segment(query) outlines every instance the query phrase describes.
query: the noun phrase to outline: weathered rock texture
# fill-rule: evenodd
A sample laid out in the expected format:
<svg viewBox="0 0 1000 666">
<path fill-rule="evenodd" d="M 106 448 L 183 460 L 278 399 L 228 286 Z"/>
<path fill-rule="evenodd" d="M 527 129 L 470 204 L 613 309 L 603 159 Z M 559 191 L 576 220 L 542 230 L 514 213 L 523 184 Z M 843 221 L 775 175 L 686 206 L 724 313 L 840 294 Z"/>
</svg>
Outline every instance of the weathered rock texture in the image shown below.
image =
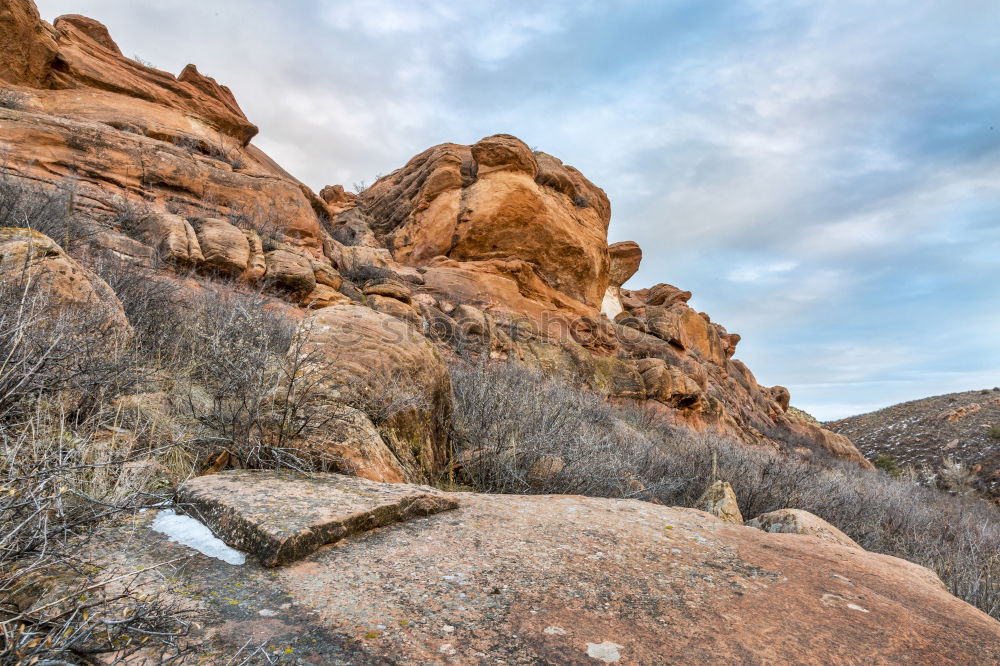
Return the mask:
<svg viewBox="0 0 1000 666">
<path fill-rule="evenodd" d="M 511 280 L 542 302 L 585 311 L 598 308 L 607 285 L 609 260 L 606 239 L 611 207 L 605 194 L 576 170 L 543 153 L 534 153 L 516 137 L 496 134 L 470 146 L 443 143 L 413 158 L 406 166 L 375 183 L 363 193 L 360 200 L 374 220 L 373 227 L 399 262 L 422 266 L 439 256 L 454 260 L 454 269 L 480 271 Z"/>
<path fill-rule="evenodd" d="M 251 553 L 265 566 L 270 567 L 291 563 L 308 555 L 323 546 L 359 532 L 458 507 L 454 499 L 430 488 L 397 484 L 383 484 L 346 476 L 327 474 L 298 475 L 286 472 L 250 471 L 230 471 L 188 480 L 177 489 L 176 500 L 181 507 L 207 524 L 215 534 L 232 547 Z"/>
<path fill-rule="evenodd" d="M 737 498 L 733 488 L 728 482 L 720 481 L 715 481 L 705 491 L 695 504 L 697 508 L 717 517 L 724 522 L 738 524 L 743 524 L 743 517 L 740 511 Z"/>
<path fill-rule="evenodd" d="M 58 323 L 57 316 L 62 315 L 78 326 L 87 326 L 90 330 L 81 332 L 102 336 L 131 334 L 131 329 L 121 304 L 113 290 L 100 278 L 69 256 L 53 241 L 43 234 L 29 229 L 0 228 L 0 284 L 24 284 L 28 295 L 41 297 L 52 310 L 53 321 L 47 323 Z"/>
<path fill-rule="evenodd" d="M 899 663 L 986 664 L 1000 661 L 1000 623 L 947 593 L 932 572 L 905 561 L 796 534 L 773 534 L 724 522 L 697 510 L 663 507 L 637 501 L 555 496 L 497 496 L 463 493 L 457 509 L 352 535 L 287 567 L 266 571 L 252 561 L 239 568 L 195 554 L 182 583 L 169 582 L 170 592 L 195 609 L 208 611 L 210 626 L 194 636 L 207 661 L 225 661 L 249 639 L 285 648 L 305 663 L 598 663 L 588 653 L 616 654 L 621 664 L 895 664 Z M 97 543 L 117 562 L 151 565 L 194 553 L 155 534 L 139 539 L 130 534 Z M 184 594 L 185 585 L 219 592 L 192 599 Z"/>
<path fill-rule="evenodd" d="M 454 339 L 458 328 L 463 349 L 472 345 L 491 358 L 513 358 L 580 382 L 615 399 L 643 400 L 675 422 L 698 429 L 713 428 L 749 444 L 784 448 L 806 455 L 817 453 L 870 465 L 847 439 L 786 416 L 790 395 L 784 387 L 761 387 L 747 367 L 733 358 L 740 338 L 686 304 L 692 294 L 663 283 L 640 291 L 620 287 L 638 270 L 642 252 L 635 242 L 606 244 L 610 208 L 604 194 L 574 169 L 545 154 L 533 152 L 513 136 L 497 134 L 469 146 L 445 144 L 431 148 L 365 190 L 350 209 L 335 218 L 333 236 L 367 251 L 371 243 L 383 243 L 396 261 L 418 267 L 419 277 L 410 297 L 431 337 Z M 457 308 L 471 306 L 483 315 L 474 335 L 457 323 Z M 390 313 L 406 318 L 398 307 Z M 386 312 L 377 300 L 371 306 Z"/>
<path fill-rule="evenodd" d="M 76 178 L 78 205 L 106 211 L 115 208 L 125 198 L 162 210 L 168 205 L 176 212 L 210 217 L 258 208 L 280 211 L 276 234 L 317 258 L 323 253 L 318 211 L 327 214 L 326 204 L 249 143 L 258 129 L 246 119 L 231 91 L 189 65 L 177 77 L 124 57 L 102 23 L 78 15 L 62 16 L 52 26 L 41 20 L 31 0 L 10 0 L 0 10 L 1 39 L 0 76 L 16 102 L 0 109 L 0 151 L 4 152 L 7 169 L 37 182 L 55 184 L 72 175 Z"/>
<path fill-rule="evenodd" d="M 399 318 L 363 307 L 341 305 L 321 309 L 303 322 L 301 328 L 308 340 L 300 352 L 307 361 L 302 372 L 321 378 L 322 390 L 316 397 L 328 403 L 347 401 L 368 413 L 386 415 L 382 429 L 386 449 L 378 446 L 376 456 L 371 448 L 341 446 L 342 437 L 329 437 L 329 428 L 338 426 L 338 420 L 316 432 L 306 433 L 316 447 L 331 446 L 358 470 L 371 470 L 361 475 L 377 480 L 394 481 L 438 478 L 448 463 L 448 444 L 451 421 L 451 387 L 448 372 L 437 349 L 413 327 Z"/>
</svg>

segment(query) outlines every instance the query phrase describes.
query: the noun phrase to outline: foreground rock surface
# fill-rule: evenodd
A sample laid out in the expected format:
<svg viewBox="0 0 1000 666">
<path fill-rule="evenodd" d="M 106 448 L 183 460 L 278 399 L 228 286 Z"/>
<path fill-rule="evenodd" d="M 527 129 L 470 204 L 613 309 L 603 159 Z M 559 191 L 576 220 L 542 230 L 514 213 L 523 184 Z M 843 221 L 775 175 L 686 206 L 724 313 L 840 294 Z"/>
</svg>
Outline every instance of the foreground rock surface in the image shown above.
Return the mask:
<svg viewBox="0 0 1000 666">
<path fill-rule="evenodd" d="M 179 601 L 202 613 L 205 630 L 194 637 L 205 658 L 223 663 L 243 645 L 262 646 L 283 663 L 416 663 L 597 664 L 617 661 L 622 664 L 775 663 L 818 664 L 980 664 L 1000 661 L 1000 623 L 947 593 L 930 571 L 905 561 L 794 534 L 773 534 L 722 522 L 703 512 L 633 501 L 559 496 L 507 496 L 460 494 L 458 509 L 349 536 L 288 567 L 266 570 L 251 560 L 240 568 L 193 553 L 159 535 L 120 529 L 97 541 L 113 560 L 133 566 L 158 563 L 189 554 L 192 558 L 166 580 L 148 583 L 175 592 Z"/>
<path fill-rule="evenodd" d="M 325 545 L 356 533 L 421 516 L 455 508 L 457 504 L 452 498 L 425 487 L 378 483 L 352 477 L 330 474 L 298 475 L 286 472 L 241 470 L 194 478 L 181 485 L 177 492 L 177 502 L 187 511 L 208 525 L 216 535 L 232 547 L 251 553 L 265 566 L 271 567 L 296 561 Z"/>
</svg>

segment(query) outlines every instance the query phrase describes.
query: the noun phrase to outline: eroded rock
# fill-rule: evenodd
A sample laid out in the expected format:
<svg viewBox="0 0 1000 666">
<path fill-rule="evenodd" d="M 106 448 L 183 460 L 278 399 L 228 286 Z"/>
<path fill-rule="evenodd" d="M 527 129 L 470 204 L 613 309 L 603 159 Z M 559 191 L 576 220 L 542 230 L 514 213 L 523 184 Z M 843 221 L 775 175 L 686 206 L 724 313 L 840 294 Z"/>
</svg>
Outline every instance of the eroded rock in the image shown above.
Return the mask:
<svg viewBox="0 0 1000 666">
<path fill-rule="evenodd" d="M 458 509 L 400 523 L 389 528 L 354 534 L 289 566 L 265 571 L 252 560 L 240 568 L 202 557 L 190 569 L 190 582 L 200 588 L 233 590 L 197 600 L 210 627 L 193 629 L 201 650 L 232 655 L 246 642 L 249 631 L 266 631 L 277 646 L 309 631 L 310 641 L 294 642 L 296 659 L 317 662 L 481 663 L 502 661 L 524 663 L 596 663 L 588 651 L 629 664 L 658 664 L 670 659 L 691 664 L 852 664 L 861 659 L 874 664 L 919 663 L 978 664 L 1000 661 L 1000 623 L 948 593 L 928 570 L 903 560 L 791 534 L 774 534 L 722 522 L 704 512 L 637 501 L 561 496 L 462 495 Z M 157 564 L 192 552 L 157 535 L 136 539 L 132 529 L 95 543 L 129 566 Z M 271 498 L 281 512 L 280 498 Z"/>
<path fill-rule="evenodd" d="M 725 481 L 717 480 L 710 485 L 696 503 L 696 507 L 717 517 L 724 522 L 738 524 L 744 523 L 738 504 L 737 497 L 731 484 Z"/>
</svg>

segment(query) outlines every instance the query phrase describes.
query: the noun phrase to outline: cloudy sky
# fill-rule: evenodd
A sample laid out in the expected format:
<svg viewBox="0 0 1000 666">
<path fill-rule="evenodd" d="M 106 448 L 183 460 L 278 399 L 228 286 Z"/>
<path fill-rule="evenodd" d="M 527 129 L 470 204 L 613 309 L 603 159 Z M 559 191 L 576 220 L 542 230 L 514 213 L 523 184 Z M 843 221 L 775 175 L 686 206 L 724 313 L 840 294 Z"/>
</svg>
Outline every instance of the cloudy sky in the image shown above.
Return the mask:
<svg viewBox="0 0 1000 666">
<path fill-rule="evenodd" d="M 732 0 L 618 1 L 262 0 L 38 0 L 44 18 L 78 12 L 104 21 L 124 51 L 177 74 L 188 61 L 232 88 L 249 118 L 262 128 L 256 143 L 315 190 L 326 184 L 370 182 L 432 144 L 448 141 L 471 143 L 485 135 L 507 131 L 579 168 L 608 193 L 613 205 L 611 240 L 636 239 L 644 249 L 645 262 L 629 286 L 668 282 L 695 292 L 691 304 L 744 337 L 737 353 L 766 385 L 782 383 L 792 390 L 793 403 L 826 420 L 928 395 L 1000 385 L 1000 5 L 996 0 Z"/>
</svg>

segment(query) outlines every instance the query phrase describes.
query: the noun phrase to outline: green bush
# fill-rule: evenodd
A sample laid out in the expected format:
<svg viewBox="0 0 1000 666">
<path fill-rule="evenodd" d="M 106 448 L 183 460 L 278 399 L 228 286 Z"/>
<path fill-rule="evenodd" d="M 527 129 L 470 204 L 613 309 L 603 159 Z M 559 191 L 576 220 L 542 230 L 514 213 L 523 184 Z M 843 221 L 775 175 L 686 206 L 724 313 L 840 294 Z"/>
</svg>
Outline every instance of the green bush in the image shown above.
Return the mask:
<svg viewBox="0 0 1000 666">
<path fill-rule="evenodd" d="M 885 472 L 895 479 L 899 478 L 901 474 L 901 471 L 898 466 L 896 459 L 892 456 L 888 454 L 880 454 L 873 462 L 875 467 Z"/>
</svg>

